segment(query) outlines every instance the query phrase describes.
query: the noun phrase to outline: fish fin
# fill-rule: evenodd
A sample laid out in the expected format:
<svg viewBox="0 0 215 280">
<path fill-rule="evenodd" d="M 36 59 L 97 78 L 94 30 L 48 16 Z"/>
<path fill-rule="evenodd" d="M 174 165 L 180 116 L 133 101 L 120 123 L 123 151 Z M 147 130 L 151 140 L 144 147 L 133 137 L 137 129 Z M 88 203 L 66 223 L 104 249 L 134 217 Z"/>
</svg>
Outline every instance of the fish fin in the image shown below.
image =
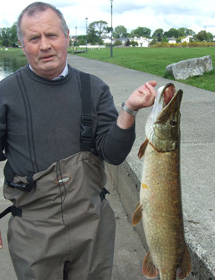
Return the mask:
<svg viewBox="0 0 215 280">
<path fill-rule="evenodd" d="M 139 205 L 136 209 L 132 217 L 132 226 L 136 226 L 138 224 L 142 217 L 142 206 L 139 202 Z"/>
<path fill-rule="evenodd" d="M 140 205 L 140 201 L 138 201 L 136 205 L 136 209 L 135 207 L 136 210 Z"/>
<path fill-rule="evenodd" d="M 146 139 L 142 145 L 140 147 L 138 154 L 139 159 L 141 159 L 144 154 L 146 148 L 148 143 L 148 139 Z"/>
<path fill-rule="evenodd" d="M 159 272 L 157 268 L 155 266 L 152 259 L 150 252 L 148 252 L 143 261 L 143 275 L 150 279 L 151 279 L 155 278 L 158 274 Z"/>
<path fill-rule="evenodd" d="M 183 279 L 190 273 L 191 269 L 191 264 L 189 252 L 187 246 L 185 246 L 184 254 L 182 258 L 182 262 L 180 266 L 180 267 L 177 272 L 179 279 Z"/>
</svg>

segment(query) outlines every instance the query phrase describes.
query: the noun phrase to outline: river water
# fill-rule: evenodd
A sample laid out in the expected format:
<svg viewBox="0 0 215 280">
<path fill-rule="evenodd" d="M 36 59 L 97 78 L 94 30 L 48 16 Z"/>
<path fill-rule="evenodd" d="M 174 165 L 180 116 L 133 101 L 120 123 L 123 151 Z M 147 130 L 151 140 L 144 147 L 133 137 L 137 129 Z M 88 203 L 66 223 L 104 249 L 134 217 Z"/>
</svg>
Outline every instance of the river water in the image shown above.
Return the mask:
<svg viewBox="0 0 215 280">
<path fill-rule="evenodd" d="M 25 56 L 19 51 L 8 51 L 4 49 L 0 49 L 0 80 L 1 80 L 14 72 L 18 69 L 24 66 L 27 62 Z"/>
</svg>

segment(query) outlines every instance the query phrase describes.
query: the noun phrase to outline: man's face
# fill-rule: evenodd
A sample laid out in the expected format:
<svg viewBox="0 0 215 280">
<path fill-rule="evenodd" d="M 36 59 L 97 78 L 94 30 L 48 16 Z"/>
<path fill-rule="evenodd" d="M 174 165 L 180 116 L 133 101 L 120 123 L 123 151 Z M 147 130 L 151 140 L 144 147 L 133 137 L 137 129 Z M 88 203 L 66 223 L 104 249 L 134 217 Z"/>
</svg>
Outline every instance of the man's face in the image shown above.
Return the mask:
<svg viewBox="0 0 215 280">
<path fill-rule="evenodd" d="M 47 9 L 46 11 L 36 13 L 32 16 L 24 15 L 21 22 L 21 30 L 23 34 L 23 44 L 22 48 L 25 55 L 29 63 L 36 74 L 43 77 L 48 79 L 52 79 L 58 76 L 62 72 L 64 68 L 66 63 L 67 51 L 69 44 L 69 30 L 66 38 L 62 30 L 61 21 L 57 14 L 51 9 Z"/>
</svg>

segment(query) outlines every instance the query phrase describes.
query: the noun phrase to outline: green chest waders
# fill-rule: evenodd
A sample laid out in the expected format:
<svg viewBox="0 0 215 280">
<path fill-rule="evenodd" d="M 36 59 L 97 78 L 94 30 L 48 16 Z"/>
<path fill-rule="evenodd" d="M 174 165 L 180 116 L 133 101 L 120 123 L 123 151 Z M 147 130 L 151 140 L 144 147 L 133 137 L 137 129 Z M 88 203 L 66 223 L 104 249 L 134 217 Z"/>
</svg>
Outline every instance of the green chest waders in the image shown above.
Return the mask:
<svg viewBox="0 0 215 280">
<path fill-rule="evenodd" d="M 8 242 L 11 257 L 18 279 L 22 280 L 110 280 L 112 271 L 115 233 L 115 220 L 113 212 L 108 202 L 105 198 L 107 191 L 104 187 L 106 182 L 106 178 L 103 161 L 91 152 L 92 144 L 92 122 L 89 110 L 90 94 L 86 99 L 82 97 L 82 113 L 81 152 L 52 164 L 47 170 L 37 173 L 32 176 L 23 178 L 15 175 L 13 181 L 7 180 L 4 186 L 4 197 L 13 202 L 13 206 L 5 211 L 2 216 L 11 210 L 12 216 L 9 222 L 8 235 Z M 82 81 L 82 95 L 90 88 L 89 84 L 84 86 Z M 25 186 L 30 188 L 26 191 L 22 190 Z M 89 101 L 83 103 L 83 99 Z"/>
</svg>

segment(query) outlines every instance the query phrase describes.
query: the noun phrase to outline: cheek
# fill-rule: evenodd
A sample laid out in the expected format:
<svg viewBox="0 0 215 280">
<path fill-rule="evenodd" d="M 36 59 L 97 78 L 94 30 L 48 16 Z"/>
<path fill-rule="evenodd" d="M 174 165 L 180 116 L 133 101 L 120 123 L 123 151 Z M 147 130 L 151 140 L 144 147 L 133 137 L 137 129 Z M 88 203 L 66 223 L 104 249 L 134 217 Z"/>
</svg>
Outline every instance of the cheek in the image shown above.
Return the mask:
<svg viewBox="0 0 215 280">
<path fill-rule="evenodd" d="M 32 47 L 28 45 L 29 46 L 24 47 L 23 50 L 23 51 L 25 55 L 28 59 L 34 59 L 36 58 L 38 53 L 37 48 L 33 47 Z"/>
</svg>

